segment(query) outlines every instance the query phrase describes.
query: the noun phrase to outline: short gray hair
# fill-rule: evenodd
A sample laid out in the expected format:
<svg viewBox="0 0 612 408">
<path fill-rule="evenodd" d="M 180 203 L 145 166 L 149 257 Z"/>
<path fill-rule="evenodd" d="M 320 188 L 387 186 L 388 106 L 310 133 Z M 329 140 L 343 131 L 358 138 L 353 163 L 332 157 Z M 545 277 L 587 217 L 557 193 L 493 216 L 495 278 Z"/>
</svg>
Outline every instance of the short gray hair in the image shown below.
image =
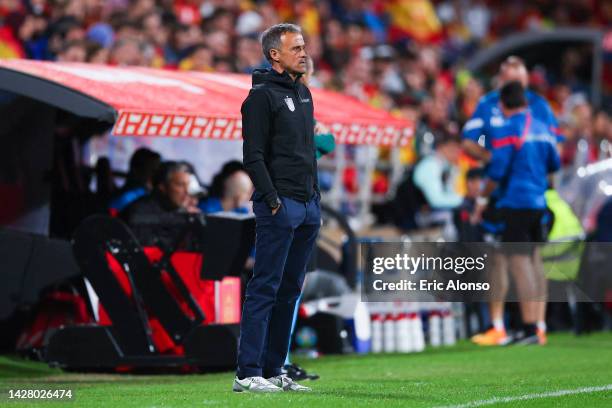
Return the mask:
<svg viewBox="0 0 612 408">
<path fill-rule="evenodd" d="M 179 172 L 183 172 L 193 174 L 193 170 L 191 166 L 186 162 L 182 161 L 163 161 L 160 165 L 155 174 L 153 182 L 155 186 L 162 184 L 166 184 L 170 181 L 172 174 Z"/>
<path fill-rule="evenodd" d="M 281 41 L 280 39 L 282 35 L 288 32 L 293 33 L 302 33 L 301 28 L 297 25 L 289 23 L 281 23 L 270 27 L 262 34 L 261 41 L 263 53 L 266 58 L 269 62 L 272 62 L 270 51 L 273 49 L 279 49 L 281 45 Z"/>
</svg>

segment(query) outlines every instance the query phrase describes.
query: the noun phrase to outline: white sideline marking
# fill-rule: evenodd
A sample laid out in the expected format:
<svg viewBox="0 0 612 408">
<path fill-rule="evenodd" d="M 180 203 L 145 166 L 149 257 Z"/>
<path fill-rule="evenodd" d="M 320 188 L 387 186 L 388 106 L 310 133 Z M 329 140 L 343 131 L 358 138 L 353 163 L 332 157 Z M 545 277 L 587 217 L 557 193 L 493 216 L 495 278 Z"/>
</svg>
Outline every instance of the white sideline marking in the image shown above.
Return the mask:
<svg viewBox="0 0 612 408">
<path fill-rule="evenodd" d="M 437 408 L 469 408 L 495 404 L 500 403 L 507 403 L 517 401 L 564 396 L 569 395 L 607 391 L 612 390 L 612 384 L 594 387 L 585 387 L 576 389 L 562 390 L 552 392 L 528 394 L 519 396 L 503 397 L 496 397 L 489 399 L 469 402 L 464 404 L 440 407 Z"/>
</svg>

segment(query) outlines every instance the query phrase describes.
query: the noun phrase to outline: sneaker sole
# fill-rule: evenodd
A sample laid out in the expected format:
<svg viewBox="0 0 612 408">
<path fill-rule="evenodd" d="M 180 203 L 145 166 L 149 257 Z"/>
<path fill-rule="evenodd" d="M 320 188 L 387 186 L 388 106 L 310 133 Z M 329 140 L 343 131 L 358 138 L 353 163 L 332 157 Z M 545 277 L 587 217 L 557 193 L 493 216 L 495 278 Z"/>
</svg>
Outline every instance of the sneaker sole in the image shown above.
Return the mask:
<svg viewBox="0 0 612 408">
<path fill-rule="evenodd" d="M 241 390 L 233 389 L 232 391 L 235 393 L 244 393 L 263 394 L 269 394 L 273 393 L 284 392 L 283 390 L 260 391 L 246 390 Z"/>
<path fill-rule="evenodd" d="M 485 347 L 506 346 L 512 343 L 512 338 L 508 337 L 506 337 L 506 338 L 497 342 L 487 342 L 475 343 L 476 345 L 484 347 Z"/>
<path fill-rule="evenodd" d="M 269 390 L 255 390 L 245 389 L 240 386 L 236 387 L 235 384 L 232 388 L 232 391 L 236 393 L 273 393 L 282 392 L 285 391 L 281 389 Z"/>
<path fill-rule="evenodd" d="M 537 336 L 531 336 L 523 339 L 518 340 L 514 342 L 513 343 L 513 344 L 518 345 L 540 345 L 539 340 Z"/>
</svg>

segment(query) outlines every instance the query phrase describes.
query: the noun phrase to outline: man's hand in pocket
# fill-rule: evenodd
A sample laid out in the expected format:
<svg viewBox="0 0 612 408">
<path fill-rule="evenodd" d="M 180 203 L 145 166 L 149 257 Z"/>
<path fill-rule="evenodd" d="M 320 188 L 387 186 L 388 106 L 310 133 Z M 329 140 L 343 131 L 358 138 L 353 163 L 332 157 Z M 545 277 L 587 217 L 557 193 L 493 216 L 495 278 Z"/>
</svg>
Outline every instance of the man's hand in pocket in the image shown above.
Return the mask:
<svg viewBox="0 0 612 408">
<path fill-rule="evenodd" d="M 272 215 L 276 215 L 276 214 L 280 209 L 282 204 L 279 204 L 277 207 L 271 210 L 272 214 Z"/>
</svg>

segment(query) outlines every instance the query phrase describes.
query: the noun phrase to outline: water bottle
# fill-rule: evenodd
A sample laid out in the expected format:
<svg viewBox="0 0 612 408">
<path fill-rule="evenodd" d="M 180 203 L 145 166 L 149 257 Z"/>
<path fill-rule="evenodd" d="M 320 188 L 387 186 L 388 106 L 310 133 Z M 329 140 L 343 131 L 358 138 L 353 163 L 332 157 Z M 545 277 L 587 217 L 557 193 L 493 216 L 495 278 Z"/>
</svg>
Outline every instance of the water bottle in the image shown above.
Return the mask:
<svg viewBox="0 0 612 408">
<path fill-rule="evenodd" d="M 425 348 L 424 332 L 423 331 L 422 321 L 418 313 L 410 313 L 409 318 L 411 329 L 411 336 L 413 348 L 414 352 L 422 352 Z"/>
<path fill-rule="evenodd" d="M 383 348 L 384 352 L 388 353 L 396 351 L 395 340 L 395 333 L 394 335 L 395 329 L 395 319 L 393 315 L 389 313 L 385 317 L 383 324 Z"/>
<path fill-rule="evenodd" d="M 456 345 L 455 323 L 451 310 L 445 310 L 442 315 L 442 331 L 443 335 L 442 336 L 443 344 L 446 346 Z"/>
<path fill-rule="evenodd" d="M 395 341 L 398 352 L 407 353 L 413 351 L 411 334 L 410 329 L 410 322 L 409 324 L 408 314 L 404 313 L 400 313 L 397 318 L 395 328 L 396 341 Z"/>
<path fill-rule="evenodd" d="M 432 347 L 439 347 L 442 341 L 441 336 L 442 336 L 441 329 L 441 320 L 440 316 L 438 312 L 431 312 L 429 316 L 429 337 L 430 343 Z"/>
<path fill-rule="evenodd" d="M 373 314 L 371 317 L 372 339 L 372 347 L 371 349 L 373 353 L 381 353 L 383 346 L 383 337 L 382 316 L 379 314 Z"/>
</svg>

